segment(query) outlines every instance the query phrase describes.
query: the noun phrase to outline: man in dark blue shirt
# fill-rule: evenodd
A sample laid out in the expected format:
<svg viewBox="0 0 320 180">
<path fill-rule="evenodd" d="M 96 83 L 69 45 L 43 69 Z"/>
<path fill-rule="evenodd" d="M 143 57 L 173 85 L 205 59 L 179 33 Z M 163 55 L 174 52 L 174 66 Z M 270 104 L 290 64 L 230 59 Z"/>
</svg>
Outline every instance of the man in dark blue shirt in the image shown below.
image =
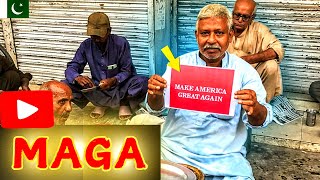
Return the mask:
<svg viewBox="0 0 320 180">
<path fill-rule="evenodd" d="M 82 42 L 75 55 L 72 61 L 67 64 L 67 68 L 65 72 L 66 79 L 65 81 L 71 88 L 73 92 L 74 102 L 76 104 L 81 108 L 85 107 L 89 101 L 96 107 L 89 115 L 93 118 L 99 118 L 103 116 L 107 107 L 119 107 L 119 119 L 127 119 L 131 117 L 132 111 L 138 108 L 139 103 L 143 101 L 147 90 L 147 77 L 137 75 L 131 58 L 129 42 L 123 37 L 111 34 L 111 29 L 109 19 L 106 14 L 99 12 L 95 12 L 88 17 L 87 34 L 91 37 Z M 90 66 L 91 78 L 82 74 L 87 63 Z M 81 90 L 95 86 L 99 87 L 91 91 L 85 92 L 81 91 Z"/>
</svg>

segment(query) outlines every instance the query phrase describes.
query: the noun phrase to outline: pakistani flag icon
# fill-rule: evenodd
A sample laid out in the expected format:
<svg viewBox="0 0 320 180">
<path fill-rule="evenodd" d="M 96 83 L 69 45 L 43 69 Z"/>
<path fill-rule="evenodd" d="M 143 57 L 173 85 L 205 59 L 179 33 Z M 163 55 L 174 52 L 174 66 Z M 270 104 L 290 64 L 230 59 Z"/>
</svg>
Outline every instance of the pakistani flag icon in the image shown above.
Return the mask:
<svg viewBox="0 0 320 180">
<path fill-rule="evenodd" d="M 29 16 L 29 0 L 1 0 L 0 9 L 0 18 L 28 18 Z"/>
</svg>

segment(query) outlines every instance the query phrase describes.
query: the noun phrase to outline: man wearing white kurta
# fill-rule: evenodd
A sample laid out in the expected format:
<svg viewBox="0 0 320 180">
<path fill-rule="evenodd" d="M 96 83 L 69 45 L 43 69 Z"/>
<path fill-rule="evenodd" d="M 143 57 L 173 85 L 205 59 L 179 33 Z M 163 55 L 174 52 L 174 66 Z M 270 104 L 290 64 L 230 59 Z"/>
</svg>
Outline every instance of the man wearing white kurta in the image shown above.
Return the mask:
<svg viewBox="0 0 320 180">
<path fill-rule="evenodd" d="M 244 144 L 247 137 L 247 131 L 246 126 L 254 128 L 257 127 L 264 127 L 272 121 L 272 113 L 271 106 L 265 102 L 266 93 L 258 73 L 252 66 L 235 55 L 229 54 L 226 50 L 232 38 L 233 32 L 231 28 L 232 21 L 231 16 L 228 10 L 225 6 L 215 4 L 211 4 L 204 7 L 199 13 L 195 33 L 199 48 L 199 51 L 188 53 L 180 57 L 181 65 L 208 66 L 222 68 L 235 69 L 234 89 L 236 90 L 234 98 L 238 101 L 235 108 L 235 114 L 231 117 L 208 113 L 177 109 L 169 109 L 168 115 L 164 123 L 161 136 L 162 144 L 162 158 L 178 163 L 188 164 L 198 168 L 204 172 L 206 179 L 254 179 L 251 167 L 249 163 L 246 159 L 246 150 Z M 164 104 L 165 98 L 163 94 L 167 86 L 169 68 L 163 76 L 155 75 L 151 76 L 148 82 L 147 108 L 150 112 L 157 113 L 165 111 Z"/>
</svg>

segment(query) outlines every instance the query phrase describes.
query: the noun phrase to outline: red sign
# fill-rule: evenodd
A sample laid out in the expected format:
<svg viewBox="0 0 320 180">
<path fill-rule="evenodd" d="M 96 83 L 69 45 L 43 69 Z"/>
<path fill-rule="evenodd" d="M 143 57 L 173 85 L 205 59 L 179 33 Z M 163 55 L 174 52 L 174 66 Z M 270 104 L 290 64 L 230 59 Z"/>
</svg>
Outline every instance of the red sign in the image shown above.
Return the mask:
<svg viewBox="0 0 320 180">
<path fill-rule="evenodd" d="M 231 110 L 230 112 L 231 100 L 233 94 L 232 87 L 233 89 L 234 70 L 229 69 L 206 67 L 191 66 L 181 65 L 181 70 L 180 72 L 173 70 L 171 71 L 170 92 L 170 96 L 169 107 L 181 109 L 191 110 L 214 113 L 219 114 L 229 115 L 233 115 L 235 113 Z"/>
<path fill-rule="evenodd" d="M 54 126 L 53 103 L 53 96 L 51 91 L 15 91 L 9 92 L 7 91 L 0 94 L 0 123 L 3 128 L 48 128 Z"/>
</svg>

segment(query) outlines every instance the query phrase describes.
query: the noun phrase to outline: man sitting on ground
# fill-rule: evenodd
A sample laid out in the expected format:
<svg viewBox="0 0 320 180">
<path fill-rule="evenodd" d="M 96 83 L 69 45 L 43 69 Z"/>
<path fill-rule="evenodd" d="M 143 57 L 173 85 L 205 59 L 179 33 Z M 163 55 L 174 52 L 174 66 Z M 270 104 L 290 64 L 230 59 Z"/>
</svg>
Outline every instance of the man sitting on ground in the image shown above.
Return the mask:
<svg viewBox="0 0 320 180">
<path fill-rule="evenodd" d="M 284 50 L 282 47 L 281 43 L 272 33 L 269 28 L 264 25 L 260 22 L 254 21 L 256 10 L 256 2 L 252 0 L 237 0 L 234 5 L 233 16 L 234 36 L 230 45 L 228 49 L 229 52 L 237 55 L 253 66 L 259 74 L 267 93 L 266 101 L 269 102 L 274 98 L 272 97 L 282 94 L 282 83 L 280 69 L 279 65 L 284 56 Z"/>
<path fill-rule="evenodd" d="M 115 108 L 120 106 L 119 111 L 119 119 L 125 120 L 131 117 L 133 111 L 137 110 L 140 103 L 144 100 L 147 89 L 147 77 L 137 75 L 136 70 L 132 62 L 130 51 L 130 47 L 128 41 L 123 37 L 111 34 L 111 29 L 109 19 L 106 14 L 99 12 L 95 12 L 88 17 L 87 34 L 91 37 L 82 42 L 75 55 L 72 61 L 68 63 L 65 73 L 66 79 L 64 82 L 68 84 L 72 89 L 74 98 L 73 102 L 83 109 L 89 101 L 96 107 L 89 115 L 93 118 L 99 118 L 103 116 L 107 107 Z M 90 68 L 92 78 L 82 75 L 85 65 L 88 64 Z M 89 88 L 96 86 L 100 86 L 96 89 L 88 92 L 81 92 L 82 89 Z"/>
<path fill-rule="evenodd" d="M 29 86 L 29 82 L 32 78 L 32 75 L 29 73 L 24 73 L 16 68 L 16 67 L 12 61 L 5 57 L 1 55 L 0 56 L 0 91 L 17 91 L 21 87 L 22 90 L 30 90 Z"/>
<path fill-rule="evenodd" d="M 188 164 L 201 170 L 206 174 L 206 180 L 217 179 L 254 179 L 251 167 L 249 163 L 246 159 L 246 150 L 244 144 L 247 138 L 247 131 L 246 127 L 260 127 L 265 126 L 272 121 L 272 115 L 271 106 L 265 102 L 266 93 L 258 73 L 246 62 L 235 55 L 226 52 L 233 35 L 231 28 L 232 22 L 231 16 L 228 10 L 225 6 L 214 4 L 210 4 L 201 9 L 197 18 L 195 35 L 198 44 L 199 50 L 180 56 L 180 61 L 182 65 L 204 66 L 222 68 L 234 69 L 234 77 L 233 88 L 236 90 L 234 98 L 238 100 L 238 105 L 236 103 L 234 116 L 227 116 L 203 112 L 199 112 L 188 110 L 170 108 L 161 133 L 161 154 L 162 158 L 178 163 Z M 169 67 L 163 76 L 155 75 L 151 76 L 148 82 L 147 109 L 152 113 L 158 114 L 166 110 L 164 107 L 165 98 L 163 89 L 167 88 L 167 82 L 170 78 L 170 68 Z"/>
</svg>

